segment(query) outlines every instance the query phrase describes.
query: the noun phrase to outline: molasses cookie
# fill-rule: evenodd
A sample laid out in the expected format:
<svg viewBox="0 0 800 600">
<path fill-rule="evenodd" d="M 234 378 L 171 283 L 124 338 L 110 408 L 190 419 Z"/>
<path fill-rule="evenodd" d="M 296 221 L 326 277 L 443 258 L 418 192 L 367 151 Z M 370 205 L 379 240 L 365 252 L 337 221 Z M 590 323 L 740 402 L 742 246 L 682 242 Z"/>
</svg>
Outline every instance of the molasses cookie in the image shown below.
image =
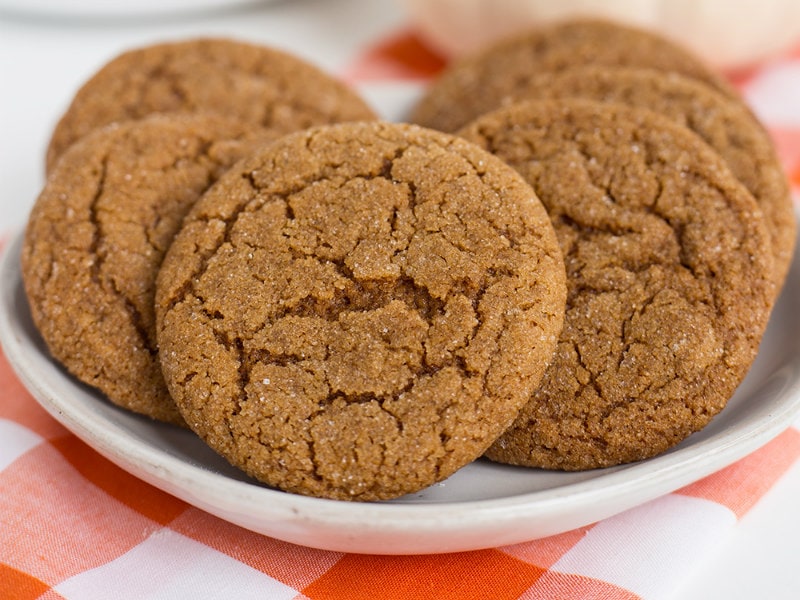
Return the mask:
<svg viewBox="0 0 800 600">
<path fill-rule="evenodd" d="M 573 97 L 606 102 L 615 102 L 653 110 L 692 130 L 721 155 L 732 172 L 754 196 L 764 214 L 771 238 L 775 264 L 776 281 L 780 288 L 788 271 L 795 244 L 796 223 L 789 185 L 770 138 L 761 125 L 747 108 L 703 83 L 677 74 L 645 69 L 585 67 L 536 75 L 518 87 L 507 98 L 510 102 L 523 100 Z"/>
<path fill-rule="evenodd" d="M 165 387 L 158 362 L 153 307 L 155 275 L 165 252 L 189 207 L 228 166 L 275 135 L 220 117 L 205 115 L 154 115 L 144 120 L 115 124 L 97 130 L 70 147 L 51 174 L 29 217 L 22 255 L 22 272 L 33 319 L 55 358 L 80 380 L 101 390 L 113 403 L 159 420 L 182 424 L 181 418 Z"/>
<path fill-rule="evenodd" d="M 354 91 L 316 67 L 290 54 L 271 48 L 228 39 L 195 39 L 186 41 L 159 44 L 125 52 L 105 65 L 81 87 L 55 129 L 47 153 L 48 173 L 67 146 L 93 129 L 116 121 L 138 119 L 155 112 L 208 112 L 222 115 L 283 133 L 290 132 L 321 124 L 375 118 L 375 114 Z"/>
<path fill-rule="evenodd" d="M 775 297 L 772 254 L 764 220 L 756 202 L 716 153 L 695 135 L 656 113 L 616 104 L 564 99 L 520 104 L 485 115 L 459 133 L 515 167 L 533 187 L 549 213 L 557 233 L 567 269 L 568 293 L 564 326 L 554 358 L 541 384 L 512 427 L 486 452 L 490 459 L 514 464 L 570 470 L 609 466 L 655 456 L 706 425 L 724 406 L 748 370 L 756 354 Z"/>
<path fill-rule="evenodd" d="M 571 68 L 590 65 L 649 68 L 667 72 L 674 72 L 703 81 L 732 98 L 738 97 L 729 84 L 690 53 L 654 33 L 610 22 L 598 20 L 571 20 L 511 37 L 452 64 L 433 83 L 412 111 L 410 121 L 451 133 L 483 114 L 507 104 L 509 98 L 521 98 L 520 88 L 526 88 L 531 77 L 544 72 L 557 72 Z"/>
<path fill-rule="evenodd" d="M 325 126 L 285 137 L 231 169 L 193 208 L 165 258 L 157 282 L 156 306 L 161 362 L 167 384 L 187 423 L 217 452 L 255 478 L 286 491 L 347 500 L 379 500 L 413 492 L 443 479 L 478 456 L 509 426 L 538 384 L 551 357 L 562 325 L 566 290 L 564 266 L 550 220 L 532 190 L 514 170 L 486 152 L 458 138 L 409 125 L 374 122 Z"/>
</svg>

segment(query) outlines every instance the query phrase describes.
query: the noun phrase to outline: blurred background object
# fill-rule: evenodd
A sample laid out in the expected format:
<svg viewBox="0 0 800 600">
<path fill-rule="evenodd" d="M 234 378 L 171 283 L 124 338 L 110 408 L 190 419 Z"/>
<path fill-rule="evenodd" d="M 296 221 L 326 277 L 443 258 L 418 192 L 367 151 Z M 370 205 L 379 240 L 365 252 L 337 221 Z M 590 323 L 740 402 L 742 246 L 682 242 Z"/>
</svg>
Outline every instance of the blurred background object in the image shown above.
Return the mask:
<svg viewBox="0 0 800 600">
<path fill-rule="evenodd" d="M 748 67 L 780 51 L 800 42 L 800 3 L 796 0 L 401 0 L 425 41 L 445 56 L 454 57 L 473 51 L 502 37 L 533 27 L 572 17 L 596 17 L 609 19 L 655 31 L 685 46 L 714 67 L 728 69 Z"/>
<path fill-rule="evenodd" d="M 218 10 L 265 2 L 270 0 L 137 0 L 133 2 L 118 2 L 111 0 L 0 0 L 0 10 L 20 15 L 27 15 L 52 18 L 114 18 L 147 17 L 157 15 L 194 13 L 212 10 Z"/>
</svg>

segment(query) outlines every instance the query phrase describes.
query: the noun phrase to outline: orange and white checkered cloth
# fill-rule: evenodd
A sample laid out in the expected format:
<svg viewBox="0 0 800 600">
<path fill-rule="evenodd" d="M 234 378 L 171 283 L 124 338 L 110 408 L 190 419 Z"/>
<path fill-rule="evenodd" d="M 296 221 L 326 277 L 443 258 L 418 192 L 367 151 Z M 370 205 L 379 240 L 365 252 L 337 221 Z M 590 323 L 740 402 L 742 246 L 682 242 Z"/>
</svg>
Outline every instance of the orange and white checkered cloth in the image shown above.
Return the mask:
<svg viewBox="0 0 800 600">
<path fill-rule="evenodd" d="M 18 381 L 4 357 L 0 355 L 0 598 L 11 600 L 62 600 L 180 598 L 403 600 L 426 598 L 448 599 L 491 598 L 495 600 L 559 598 L 652 599 L 667 597 L 697 564 L 800 456 L 800 430 L 791 428 L 746 458 L 694 484 L 596 524 L 553 537 L 505 547 L 455 554 L 396 557 L 347 554 L 301 547 L 252 533 L 201 511 L 133 477 L 94 452 L 44 412 Z M 797 195 L 800 179 L 800 49 L 735 78 L 753 107 L 771 130 Z M 388 74 L 398 79 L 429 75 L 438 65 L 410 36 L 400 35 L 368 49 L 349 72 L 351 79 L 368 87 L 375 77 Z"/>
<path fill-rule="evenodd" d="M 665 597 L 681 581 L 675 574 L 688 573 L 800 456 L 800 431 L 791 428 L 754 453 L 719 472 L 685 488 L 591 526 L 541 540 L 492 549 L 444 555 L 386 556 L 347 554 L 302 547 L 256 534 L 207 514 L 133 477 L 96 453 L 50 417 L 24 389 L 4 358 L 0 355 L 0 598 L 7 600 L 119 600 L 224 598 L 249 599 L 369 600 L 468 599 L 652 599 Z"/>
</svg>

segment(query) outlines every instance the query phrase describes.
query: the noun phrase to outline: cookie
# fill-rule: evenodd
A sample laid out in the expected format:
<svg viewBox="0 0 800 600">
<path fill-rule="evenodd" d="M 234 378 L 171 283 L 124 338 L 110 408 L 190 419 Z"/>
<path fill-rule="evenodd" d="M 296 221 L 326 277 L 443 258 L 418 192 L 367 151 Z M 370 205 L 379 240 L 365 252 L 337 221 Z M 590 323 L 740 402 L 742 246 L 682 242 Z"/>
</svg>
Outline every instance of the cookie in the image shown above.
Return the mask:
<svg viewBox="0 0 800 600">
<path fill-rule="evenodd" d="M 445 478 L 480 455 L 512 421 L 538 384 L 554 349 L 563 319 L 566 288 L 563 262 L 550 220 L 529 185 L 502 161 L 456 137 L 408 125 L 376 122 L 326 126 L 287 136 L 233 168 L 195 205 L 167 254 L 157 280 L 156 309 L 162 370 L 172 395 L 188 423 L 212 448 L 251 476 L 289 492 L 347 500 L 381 500 L 413 492 Z"/>
<path fill-rule="evenodd" d="M 508 38 L 472 55 L 455 62 L 436 79 L 413 109 L 409 119 L 413 122 L 447 132 L 454 132 L 482 114 L 503 106 L 509 97 L 520 97 L 518 89 L 527 87 L 529 78 L 544 72 L 557 72 L 570 68 L 590 65 L 647 68 L 668 72 L 674 72 L 705 82 L 733 99 L 738 96 L 730 85 L 693 55 L 654 33 L 607 21 L 578 19 L 567 21 Z"/>
<path fill-rule="evenodd" d="M 721 155 L 733 173 L 755 197 L 764 215 L 771 238 L 774 257 L 776 282 L 779 288 L 785 279 L 793 254 L 796 235 L 796 223 L 788 182 L 768 134 L 747 108 L 703 83 L 677 74 L 645 69 L 597 67 L 582 67 L 559 72 L 544 73 L 530 78 L 506 99 L 511 102 L 522 100 L 574 97 L 607 102 L 616 102 L 653 110 L 692 130 Z"/>
<path fill-rule="evenodd" d="M 654 112 L 611 103 L 564 99 L 523 103 L 485 115 L 459 132 L 517 169 L 536 191 L 553 221 L 566 264 L 568 293 L 564 326 L 554 358 L 540 386 L 513 425 L 489 449 L 486 456 L 495 461 L 553 469 L 576 470 L 610 466 L 655 456 L 706 425 L 725 405 L 753 362 L 775 297 L 772 255 L 765 223 L 757 203 L 716 154 L 694 134 Z"/>
<path fill-rule="evenodd" d="M 275 135 L 222 117 L 204 115 L 154 116 L 139 121 L 122 123 L 98 129 L 70 147 L 51 174 L 33 208 L 26 229 L 22 257 L 22 272 L 33 319 L 54 357 L 82 381 L 102 391 L 113 403 L 164 422 L 183 423 L 161 377 L 155 334 L 153 302 L 156 271 L 185 213 L 202 193 L 231 164 Z"/>
<path fill-rule="evenodd" d="M 376 118 L 375 114 L 353 90 L 316 67 L 290 54 L 275 49 L 234 40 L 211 38 L 159 44 L 128 51 L 111 60 L 82 86 L 54 130 L 47 152 L 47 170 L 51 170 L 57 159 L 70 144 L 93 129 L 116 121 L 138 119 L 155 112 L 207 112 L 223 115 L 284 133 L 328 123 Z"/>
</svg>

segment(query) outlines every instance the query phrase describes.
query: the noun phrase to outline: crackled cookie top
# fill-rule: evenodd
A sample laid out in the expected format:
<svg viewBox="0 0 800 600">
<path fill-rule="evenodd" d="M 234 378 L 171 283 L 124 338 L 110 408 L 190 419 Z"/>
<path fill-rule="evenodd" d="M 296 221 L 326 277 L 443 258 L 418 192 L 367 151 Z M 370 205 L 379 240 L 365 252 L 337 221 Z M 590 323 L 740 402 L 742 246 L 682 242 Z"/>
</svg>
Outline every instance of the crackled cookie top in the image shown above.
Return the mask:
<svg viewBox="0 0 800 600">
<path fill-rule="evenodd" d="M 544 72 L 557 72 L 576 67 L 592 65 L 649 68 L 665 72 L 675 72 L 707 83 L 731 98 L 738 98 L 737 94 L 729 84 L 690 53 L 654 33 L 603 20 L 579 19 L 559 23 L 507 38 L 451 65 L 432 84 L 412 112 L 410 120 L 421 125 L 452 133 L 474 119 L 509 102 L 509 98 L 520 96 L 519 90 L 527 87 L 529 78 Z"/>
<path fill-rule="evenodd" d="M 157 357 L 153 303 L 156 271 L 174 234 L 194 201 L 233 163 L 275 134 L 219 117 L 194 115 L 156 116 L 99 129 L 71 147 L 53 171 L 31 212 L 25 236 L 21 267 L 34 320 L 54 356 L 81 380 L 101 390 L 116 404 L 162 421 L 183 423 L 163 381 Z"/>
<path fill-rule="evenodd" d="M 666 73 L 650 69 L 638 69 L 592 66 L 536 75 L 517 87 L 506 99 L 509 103 L 524 100 L 573 97 L 606 102 L 614 102 L 653 110 L 692 130 L 719 153 L 733 173 L 754 196 L 765 216 L 774 254 L 776 283 L 782 285 L 790 264 L 796 238 L 796 222 L 788 182 L 768 134 L 748 109 L 739 102 L 701 82 L 675 73 Z"/>
<path fill-rule="evenodd" d="M 484 151 L 455 137 L 412 126 L 374 122 L 323 127 L 285 137 L 227 173 L 193 209 L 165 259 L 157 283 L 158 336 L 165 379 L 188 424 L 229 461 L 268 484 L 289 491 L 341 499 L 374 500 L 400 496 L 439 481 L 480 455 L 511 422 L 537 385 L 552 354 L 562 324 L 566 289 L 563 264 L 550 220 L 529 186 L 508 166 Z"/>
<path fill-rule="evenodd" d="M 754 199 L 732 175 L 718 156 L 694 135 L 654 112 L 613 104 L 563 99 L 522 104 L 488 114 L 459 133 L 507 161 L 531 184 L 550 214 L 564 255 L 568 285 L 565 322 L 555 355 L 542 383 L 511 428 L 488 450 L 487 457 L 509 463 L 571 470 L 607 466 L 654 456 L 704 426 L 723 408 L 754 360 L 774 298 L 773 265 L 764 219 Z"/>
<path fill-rule="evenodd" d="M 234 118 L 275 131 L 286 133 L 322 124 L 375 118 L 375 114 L 357 94 L 341 82 L 300 58 L 276 49 L 230 39 L 201 38 L 153 45 L 124 52 L 104 66 L 81 87 L 55 129 L 47 153 L 48 173 L 58 158 L 71 143 L 95 128 L 116 121 L 138 119 L 155 112 L 208 112 Z"/>
</svg>

